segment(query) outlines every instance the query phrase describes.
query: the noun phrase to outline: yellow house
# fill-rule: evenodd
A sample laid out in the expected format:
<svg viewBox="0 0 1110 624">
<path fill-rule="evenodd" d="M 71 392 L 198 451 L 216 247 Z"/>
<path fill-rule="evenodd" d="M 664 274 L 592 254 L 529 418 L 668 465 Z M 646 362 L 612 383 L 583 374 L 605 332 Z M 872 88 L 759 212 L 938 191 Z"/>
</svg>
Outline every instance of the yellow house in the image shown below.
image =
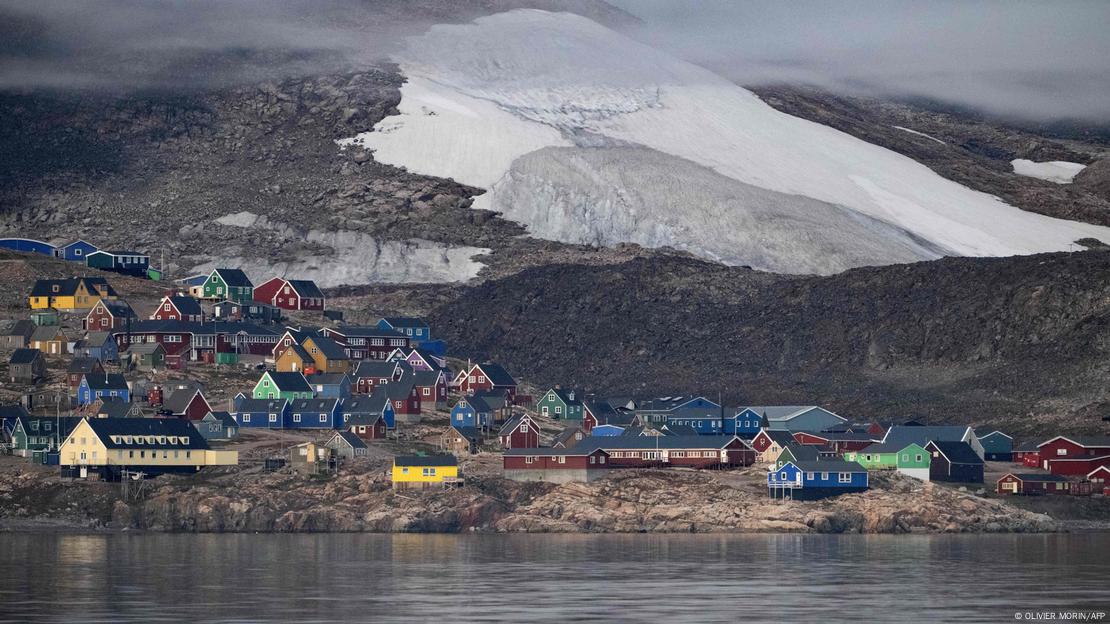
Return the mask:
<svg viewBox="0 0 1110 624">
<path fill-rule="evenodd" d="M 341 346 L 329 338 L 318 336 L 308 336 L 302 341 L 301 346 L 306 353 L 313 359 L 315 372 L 332 373 L 348 373 L 350 366 L 350 358 Z"/>
<path fill-rule="evenodd" d="M 315 360 L 298 344 L 292 344 L 282 352 L 275 362 L 275 367 L 277 372 L 299 372 L 303 373 L 307 368 L 315 368 Z"/>
<path fill-rule="evenodd" d="M 29 306 L 36 310 L 52 309 L 63 310 L 90 310 L 101 299 L 117 299 L 116 293 L 106 279 L 99 277 L 81 277 L 64 279 L 37 279 L 28 300 Z"/>
<path fill-rule="evenodd" d="M 444 486 L 454 484 L 461 484 L 462 480 L 459 475 L 457 460 L 454 455 L 437 455 L 433 456 L 401 456 L 395 457 L 391 476 L 394 489 L 421 488 L 435 486 Z"/>
<path fill-rule="evenodd" d="M 103 478 L 118 478 L 124 470 L 152 475 L 170 472 L 195 472 L 206 466 L 238 465 L 238 451 L 213 451 L 190 421 L 173 418 L 86 418 L 79 423 L 61 445 L 59 458 L 63 471 L 69 470 L 73 476 L 86 477 L 90 474 L 98 474 Z"/>
</svg>

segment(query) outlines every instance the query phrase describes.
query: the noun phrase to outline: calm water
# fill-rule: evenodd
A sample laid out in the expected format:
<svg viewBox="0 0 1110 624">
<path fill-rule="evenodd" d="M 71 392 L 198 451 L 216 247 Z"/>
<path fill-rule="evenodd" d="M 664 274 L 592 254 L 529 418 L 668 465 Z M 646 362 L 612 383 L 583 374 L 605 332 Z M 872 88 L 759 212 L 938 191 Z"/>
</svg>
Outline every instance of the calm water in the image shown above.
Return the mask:
<svg viewBox="0 0 1110 624">
<path fill-rule="evenodd" d="M 1015 611 L 1081 610 L 1106 612 L 1110 606 L 1110 534 L 1011 536 L 658 536 L 194 535 L 86 535 L 0 534 L 0 622 L 222 622 L 467 621 L 788 622 L 817 620 L 867 622 L 912 621 L 1013 622 Z"/>
</svg>

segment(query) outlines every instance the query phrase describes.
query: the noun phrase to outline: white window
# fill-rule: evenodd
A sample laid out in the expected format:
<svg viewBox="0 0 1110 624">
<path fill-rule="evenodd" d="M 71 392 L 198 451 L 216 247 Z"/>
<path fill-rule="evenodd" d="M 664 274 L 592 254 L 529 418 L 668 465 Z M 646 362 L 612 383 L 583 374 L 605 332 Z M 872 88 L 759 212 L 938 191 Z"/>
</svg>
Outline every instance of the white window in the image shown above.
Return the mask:
<svg viewBox="0 0 1110 624">
<path fill-rule="evenodd" d="M 483 375 L 479 375 L 478 378 L 478 383 L 485 383 L 486 379 Z"/>
<path fill-rule="evenodd" d="M 301 422 L 301 414 L 297 413 L 293 415 L 293 421 L 298 423 Z"/>
<path fill-rule="evenodd" d="M 526 423 L 522 423 L 519 430 L 523 433 L 527 433 L 528 431 L 528 426 Z"/>
<path fill-rule="evenodd" d="M 839 483 L 851 483 L 851 473 L 839 473 L 839 477 L 838 479 Z"/>
<path fill-rule="evenodd" d="M 322 413 L 320 414 L 319 415 L 319 421 L 322 422 L 326 422 L 327 420 L 327 414 Z"/>
<path fill-rule="evenodd" d="M 431 394 L 431 389 L 425 386 L 422 390 L 424 396 L 430 396 Z"/>
<path fill-rule="evenodd" d="M 806 475 L 806 479 L 809 480 L 815 480 L 815 473 L 813 472 L 808 472 Z"/>
<path fill-rule="evenodd" d="M 530 464 L 534 463 L 535 458 L 531 456 L 527 456 L 525 459 L 525 464 Z"/>
<path fill-rule="evenodd" d="M 1057 449 L 1057 455 L 1060 456 L 1066 456 L 1067 454 L 1067 449 L 1065 448 L 1059 448 L 1061 449 Z"/>
<path fill-rule="evenodd" d="M 565 464 L 566 457 L 564 456 L 559 456 L 558 459 L 558 463 L 561 464 Z"/>
<path fill-rule="evenodd" d="M 245 422 L 250 422 L 250 414 L 243 414 L 242 417 L 242 421 Z"/>
<path fill-rule="evenodd" d="M 604 456 L 599 456 L 599 463 L 601 464 L 605 464 L 606 462 L 606 457 Z"/>
<path fill-rule="evenodd" d="M 824 472 L 822 473 L 821 474 L 821 479 L 827 481 L 829 478 L 829 474 L 828 472 Z"/>
</svg>

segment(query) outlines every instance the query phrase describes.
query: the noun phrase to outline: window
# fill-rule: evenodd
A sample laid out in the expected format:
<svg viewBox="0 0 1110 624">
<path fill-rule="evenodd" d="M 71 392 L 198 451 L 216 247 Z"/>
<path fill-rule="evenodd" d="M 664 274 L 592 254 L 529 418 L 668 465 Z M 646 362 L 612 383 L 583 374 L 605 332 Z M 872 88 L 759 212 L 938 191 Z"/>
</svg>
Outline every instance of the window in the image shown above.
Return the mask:
<svg viewBox="0 0 1110 624">
<path fill-rule="evenodd" d="M 821 472 L 821 479 L 824 480 L 828 480 L 829 478 L 829 474 L 831 474 L 827 472 L 823 472 L 822 474 Z"/>
<path fill-rule="evenodd" d="M 327 422 L 327 414 L 322 413 L 320 414 L 319 415 L 319 421 L 323 423 L 323 422 Z"/>
<path fill-rule="evenodd" d="M 780 479 L 785 481 L 786 479 L 787 481 L 787 474 L 785 471 L 780 473 Z"/>
<path fill-rule="evenodd" d="M 558 459 L 558 463 L 561 464 L 565 464 L 566 457 L 564 456 L 559 456 Z"/>
<path fill-rule="evenodd" d="M 541 412 L 543 416 L 548 416 L 549 414 L 549 407 L 545 405 L 541 408 Z"/>
<path fill-rule="evenodd" d="M 594 456 L 590 456 L 590 464 L 595 464 L 596 462 L 596 457 Z"/>
<path fill-rule="evenodd" d="M 297 413 L 293 415 L 293 421 L 298 423 L 301 422 L 301 414 Z"/>
<path fill-rule="evenodd" d="M 920 453 L 915 455 L 915 461 L 917 462 L 921 462 L 923 459 L 921 454 Z"/>
<path fill-rule="evenodd" d="M 1066 456 L 1067 454 L 1067 449 L 1065 448 L 1059 448 L 1061 449 L 1057 449 L 1057 455 L 1060 456 Z"/>
<path fill-rule="evenodd" d="M 534 463 L 534 459 L 536 459 L 532 456 L 528 456 L 524 459 L 526 464 L 530 464 Z"/>
<path fill-rule="evenodd" d="M 409 468 L 405 467 L 403 467 L 402 470 L 402 474 L 408 474 L 409 472 Z"/>
<path fill-rule="evenodd" d="M 431 389 L 425 386 L 422 390 L 424 396 L 430 396 L 431 394 Z"/>
<path fill-rule="evenodd" d="M 907 454 L 902 454 L 902 461 L 904 462 L 908 462 L 909 455 Z"/>
<path fill-rule="evenodd" d="M 838 483 L 851 483 L 851 473 L 839 473 L 838 478 Z"/>
<path fill-rule="evenodd" d="M 485 376 L 481 375 L 479 375 L 478 378 L 478 383 L 485 383 L 486 380 Z"/>
<path fill-rule="evenodd" d="M 242 417 L 242 421 L 245 422 L 250 422 L 250 414 L 243 414 Z"/>
<path fill-rule="evenodd" d="M 599 459 L 599 463 L 601 464 L 605 464 L 606 462 L 606 457 L 604 456 L 600 456 Z"/>
</svg>

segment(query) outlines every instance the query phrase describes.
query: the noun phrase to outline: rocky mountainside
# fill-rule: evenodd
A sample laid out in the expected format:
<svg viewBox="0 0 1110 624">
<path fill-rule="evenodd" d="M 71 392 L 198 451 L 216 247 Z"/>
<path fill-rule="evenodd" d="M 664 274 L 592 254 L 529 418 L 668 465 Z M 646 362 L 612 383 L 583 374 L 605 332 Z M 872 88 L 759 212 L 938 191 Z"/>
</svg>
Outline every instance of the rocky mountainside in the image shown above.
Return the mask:
<svg viewBox="0 0 1110 624">
<path fill-rule="evenodd" d="M 601 393 L 648 395 L 721 392 L 728 404 L 822 404 L 857 419 L 949 421 L 1001 426 L 1018 435 L 1055 426 L 1078 432 L 1100 432 L 1110 408 L 1106 384 L 1110 361 L 1110 251 L 990 259 L 953 258 L 906 265 L 856 269 L 828 277 L 785 277 L 676 257 L 650 257 L 601 266 L 556 265 L 532 269 L 465 289 L 430 314 L 430 321 L 457 352 L 492 357 L 540 385 L 559 383 Z"/>
</svg>

